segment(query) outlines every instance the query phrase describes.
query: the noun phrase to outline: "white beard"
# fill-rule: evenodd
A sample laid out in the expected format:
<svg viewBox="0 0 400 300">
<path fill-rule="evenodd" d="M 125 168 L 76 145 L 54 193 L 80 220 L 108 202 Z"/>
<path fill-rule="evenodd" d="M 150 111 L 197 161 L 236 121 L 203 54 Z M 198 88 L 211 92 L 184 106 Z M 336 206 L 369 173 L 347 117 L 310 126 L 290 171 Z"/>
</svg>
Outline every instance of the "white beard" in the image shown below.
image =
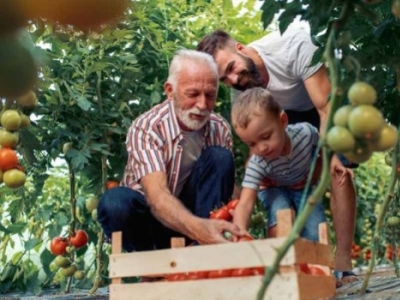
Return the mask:
<svg viewBox="0 0 400 300">
<path fill-rule="evenodd" d="M 202 111 L 197 108 L 193 108 L 188 110 L 183 110 L 175 104 L 175 112 L 177 117 L 185 126 L 191 130 L 198 130 L 202 128 L 207 122 L 209 120 L 210 112 L 208 111 Z M 190 114 L 195 114 L 205 116 L 204 120 L 201 121 L 197 120 L 193 120 L 190 118 Z"/>
</svg>

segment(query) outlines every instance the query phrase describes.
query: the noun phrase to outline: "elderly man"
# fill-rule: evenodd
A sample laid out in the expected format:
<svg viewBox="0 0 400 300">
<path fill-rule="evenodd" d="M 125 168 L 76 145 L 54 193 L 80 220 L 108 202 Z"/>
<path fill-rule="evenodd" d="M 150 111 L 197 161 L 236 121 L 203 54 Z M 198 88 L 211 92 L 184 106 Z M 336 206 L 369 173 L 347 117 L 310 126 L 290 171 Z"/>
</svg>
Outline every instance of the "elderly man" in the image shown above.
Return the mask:
<svg viewBox="0 0 400 300">
<path fill-rule="evenodd" d="M 311 61 L 316 48 L 312 43 L 308 32 L 298 29 L 289 29 L 282 35 L 278 32 L 272 33 L 246 46 L 234 40 L 229 34 L 222 30 L 218 30 L 204 37 L 196 49 L 212 55 L 217 63 L 220 81 L 233 88 L 236 93 L 254 87 L 262 87 L 268 90 L 286 112 L 290 124 L 301 122 L 307 122 L 319 128 L 324 126 L 329 108 L 328 96 L 330 92 L 330 85 L 325 65 L 321 63 L 312 66 Z M 331 163 L 332 184 L 331 189 L 331 208 L 337 243 L 335 266 L 337 278 L 345 282 L 352 281 L 356 279 L 351 271 L 351 248 L 355 227 L 355 213 L 356 201 L 355 190 L 352 178 L 353 174 L 347 167 L 355 167 L 343 157 L 339 158 L 334 154 Z M 259 197 L 264 195 L 261 190 Z"/>
<path fill-rule="evenodd" d="M 223 118 L 213 112 L 218 90 L 218 74 L 217 67 L 212 57 L 206 53 L 190 50 L 180 50 L 175 55 L 170 66 L 168 79 L 164 86 L 167 100 L 141 115 L 133 122 L 128 132 L 127 141 L 128 160 L 121 186 L 107 191 L 101 198 L 98 208 L 98 220 L 101 224 L 106 235 L 110 237 L 113 231 L 123 231 L 123 248 L 128 251 L 136 251 L 166 248 L 170 246 L 170 238 L 174 236 L 184 236 L 189 241 L 194 240 L 202 244 L 227 242 L 223 235 L 224 230 L 240 236 L 240 230 L 231 223 L 221 220 L 208 219 L 210 211 L 230 199 L 234 184 L 234 165 L 232 151 L 232 137 L 229 125 Z"/>
</svg>

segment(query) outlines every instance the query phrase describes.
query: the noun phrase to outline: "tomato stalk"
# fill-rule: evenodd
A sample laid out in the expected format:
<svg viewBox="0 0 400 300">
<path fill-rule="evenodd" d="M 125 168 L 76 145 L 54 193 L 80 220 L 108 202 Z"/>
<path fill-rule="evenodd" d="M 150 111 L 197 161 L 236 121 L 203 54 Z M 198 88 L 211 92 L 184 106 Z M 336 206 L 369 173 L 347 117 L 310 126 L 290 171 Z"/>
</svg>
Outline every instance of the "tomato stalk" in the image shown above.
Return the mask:
<svg viewBox="0 0 400 300">
<path fill-rule="evenodd" d="M 95 276 L 92 288 L 90 289 L 89 294 L 94 294 L 98 288 L 101 282 L 101 272 L 103 268 L 103 263 L 101 257 L 104 241 L 104 233 L 101 227 L 98 233 L 98 239 L 96 247 L 96 269 Z M 102 181 L 102 193 L 106 192 L 107 172 L 107 156 L 104 154 L 102 154 L 101 159 Z M 102 80 L 101 71 L 97 71 L 97 81 L 96 85 L 97 95 L 100 113 L 102 114 L 104 113 L 102 97 L 101 92 L 101 82 Z M 107 133 L 108 132 L 104 131 L 103 136 L 103 140 L 107 142 Z"/>
<path fill-rule="evenodd" d="M 75 184 L 75 175 L 71 162 L 66 157 L 66 162 L 68 167 L 69 175 L 69 184 L 70 198 L 71 220 L 69 230 L 69 236 L 74 236 L 75 234 L 76 218 L 76 205 Z M 66 293 L 69 293 L 71 287 L 72 281 L 72 277 L 68 277 L 67 282 L 67 284 L 65 290 Z M 71 261 L 74 261 L 75 255 L 73 251 L 70 255 Z"/>
<path fill-rule="evenodd" d="M 371 274 L 372 274 L 375 263 L 380 240 L 381 233 L 383 226 L 385 215 L 390 204 L 394 197 L 394 190 L 397 180 L 397 158 L 399 146 L 398 143 L 394 149 L 394 153 L 392 161 L 392 169 L 390 181 L 389 186 L 382 205 L 378 215 L 377 222 L 375 228 L 372 244 L 372 256 L 360 290 L 360 294 L 364 294 L 367 288 Z"/>
<path fill-rule="evenodd" d="M 327 147 L 323 147 L 322 155 L 323 157 L 321 178 L 318 184 L 306 201 L 304 208 L 295 220 L 291 231 L 281 247 L 278 248 L 276 257 L 272 265 L 266 268 L 265 276 L 262 281 L 262 285 L 258 292 L 257 297 L 258 300 L 264 299 L 265 293 L 267 289 L 272 281 L 274 276 L 279 272 L 280 263 L 287 252 L 299 236 L 308 218 L 312 212 L 314 207 L 320 202 L 330 183 L 330 160 L 332 155 L 331 150 Z M 338 60 L 335 55 L 336 43 L 336 36 L 343 26 L 354 9 L 353 4 L 346 1 L 342 9 L 339 19 L 331 23 L 328 29 L 330 33 L 326 46 L 325 55 L 329 65 L 331 89 L 330 102 L 330 108 L 326 124 L 322 130 L 322 135 L 317 148 L 319 148 L 323 145 L 326 134 L 332 126 L 334 113 L 341 106 L 343 99 L 343 92 L 340 86 L 340 72 Z M 314 157 L 313 165 L 315 163 L 316 157 Z"/>
</svg>

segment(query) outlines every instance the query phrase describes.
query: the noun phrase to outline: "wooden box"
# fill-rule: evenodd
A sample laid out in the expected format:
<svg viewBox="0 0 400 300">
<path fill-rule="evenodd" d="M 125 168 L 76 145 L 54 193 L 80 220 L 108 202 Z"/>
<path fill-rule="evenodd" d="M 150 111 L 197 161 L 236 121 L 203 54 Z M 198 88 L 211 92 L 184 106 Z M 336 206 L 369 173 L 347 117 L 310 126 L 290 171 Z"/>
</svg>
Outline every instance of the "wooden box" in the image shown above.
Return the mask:
<svg viewBox="0 0 400 300">
<path fill-rule="evenodd" d="M 109 288 L 111 300 L 137 299 L 143 300 L 168 299 L 194 299 L 202 300 L 209 299 L 234 300 L 256 299 L 264 276 L 235 277 L 172 282 L 164 281 L 133 283 L 122 283 L 122 278 L 138 276 L 157 276 L 157 274 L 169 274 L 196 271 L 207 271 L 211 270 L 271 266 L 276 255 L 276 251 L 286 240 L 285 236 L 245 242 L 175 248 L 143 252 L 121 253 L 121 232 L 115 232 L 112 238 L 112 253 L 110 257 L 109 273 L 112 283 Z M 280 273 L 275 276 L 265 294 L 264 299 L 315 299 L 328 298 L 335 295 L 335 278 L 330 274 L 333 266 L 333 257 L 331 248 L 327 242 L 327 224 L 320 224 L 320 242 L 318 243 L 299 238 L 291 247 L 280 263 Z M 278 235 L 286 235 L 290 229 L 293 214 L 289 211 L 279 211 L 278 218 Z M 304 263 L 320 265 L 326 275 L 314 276 L 303 273 L 299 269 L 299 265 Z"/>
</svg>

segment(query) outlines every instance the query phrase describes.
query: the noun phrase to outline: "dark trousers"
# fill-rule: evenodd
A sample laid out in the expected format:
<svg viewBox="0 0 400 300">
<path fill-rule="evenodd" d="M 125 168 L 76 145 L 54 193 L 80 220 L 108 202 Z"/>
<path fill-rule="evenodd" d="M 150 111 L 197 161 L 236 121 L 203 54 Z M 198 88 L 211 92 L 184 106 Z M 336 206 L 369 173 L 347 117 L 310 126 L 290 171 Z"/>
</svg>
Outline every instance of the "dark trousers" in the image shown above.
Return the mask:
<svg viewBox="0 0 400 300">
<path fill-rule="evenodd" d="M 122 231 L 123 243 L 123 247 L 127 252 L 169 248 L 171 237 L 181 237 L 182 235 L 162 225 L 152 214 L 145 198 L 142 194 L 127 187 L 119 187 L 106 191 L 101 198 L 98 207 L 98 220 L 107 236 L 111 237 L 112 232 L 118 231 Z M 221 202 L 227 203 L 232 195 L 234 183 L 234 166 L 233 157 L 230 151 L 222 147 L 217 146 L 213 146 L 205 149 L 196 163 L 190 176 L 178 198 L 182 203 L 186 207 L 195 215 L 204 218 L 208 218 L 211 210 L 221 205 Z"/>
</svg>

